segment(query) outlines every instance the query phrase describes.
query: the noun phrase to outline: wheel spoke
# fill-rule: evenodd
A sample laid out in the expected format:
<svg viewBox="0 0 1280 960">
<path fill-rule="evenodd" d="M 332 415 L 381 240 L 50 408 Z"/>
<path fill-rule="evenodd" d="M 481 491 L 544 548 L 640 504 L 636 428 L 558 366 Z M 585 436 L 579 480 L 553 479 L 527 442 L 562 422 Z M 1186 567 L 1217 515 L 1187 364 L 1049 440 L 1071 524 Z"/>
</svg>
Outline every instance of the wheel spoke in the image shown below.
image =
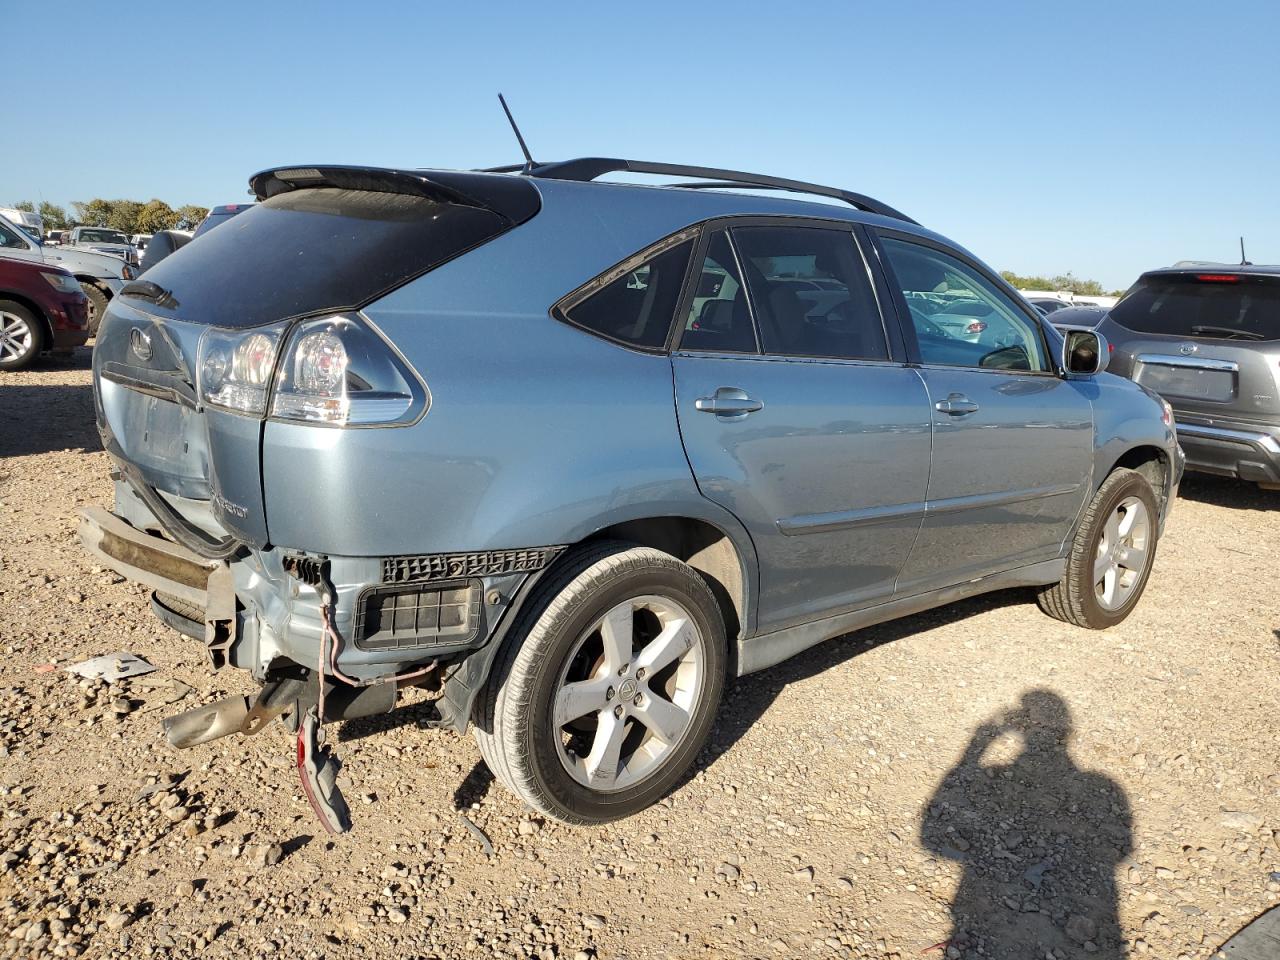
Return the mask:
<svg viewBox="0 0 1280 960">
<path fill-rule="evenodd" d="M 625 738 L 625 718 L 617 717 L 613 711 L 602 711 L 590 753 L 585 759 L 584 763 L 587 779 L 594 786 L 609 787 L 616 781 L 619 773 L 621 749 Z"/>
<path fill-rule="evenodd" d="M 1104 527 L 1104 538 L 1106 546 L 1109 550 L 1120 540 L 1120 534 L 1119 530 L 1121 521 L 1121 513 L 1117 510 L 1111 514 Z"/>
<path fill-rule="evenodd" d="M 1110 551 L 1100 544 L 1098 553 L 1093 566 L 1093 582 L 1095 585 L 1102 580 L 1104 575 L 1112 566 Z"/>
<path fill-rule="evenodd" d="M 1147 555 L 1147 550 L 1137 547 L 1126 547 L 1120 557 L 1120 565 L 1126 569 L 1137 572 L 1141 572 L 1145 568 Z"/>
<path fill-rule="evenodd" d="M 651 674 L 659 672 L 688 651 L 693 644 L 695 635 L 691 622 L 685 618 L 677 618 L 665 625 L 661 632 L 642 649 L 636 658 L 636 666 Z"/>
<path fill-rule="evenodd" d="M 689 721 L 689 712 L 674 703 L 646 692 L 639 706 L 632 707 L 632 715 L 648 729 L 662 743 L 669 745 L 675 742 L 684 731 Z"/>
<path fill-rule="evenodd" d="M 1117 583 L 1118 573 L 1114 565 L 1109 565 L 1102 579 L 1102 590 L 1101 599 L 1105 605 L 1109 605 L 1114 602 L 1115 592 Z"/>
<path fill-rule="evenodd" d="M 554 711 L 554 724 L 559 728 L 590 713 L 603 710 L 607 701 L 607 692 L 610 686 L 610 678 L 602 678 L 567 684 L 560 689 L 556 696 Z"/>
<path fill-rule="evenodd" d="M 1145 511 L 1141 503 L 1135 501 L 1124 510 L 1123 517 L 1117 527 L 1117 533 L 1120 538 L 1128 537 L 1143 518 Z"/>
<path fill-rule="evenodd" d="M 601 621 L 600 630 L 604 651 L 605 666 L 609 674 L 613 675 L 624 666 L 630 663 L 633 651 L 633 609 L 630 600 L 613 607 Z"/>
</svg>

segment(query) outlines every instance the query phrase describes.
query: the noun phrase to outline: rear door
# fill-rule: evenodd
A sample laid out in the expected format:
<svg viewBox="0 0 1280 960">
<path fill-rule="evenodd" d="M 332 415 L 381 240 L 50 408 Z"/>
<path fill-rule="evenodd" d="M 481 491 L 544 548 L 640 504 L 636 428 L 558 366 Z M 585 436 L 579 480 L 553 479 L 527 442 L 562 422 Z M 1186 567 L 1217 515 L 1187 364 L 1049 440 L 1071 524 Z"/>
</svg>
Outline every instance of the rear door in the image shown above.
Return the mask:
<svg viewBox="0 0 1280 960">
<path fill-rule="evenodd" d="M 901 595 L 922 593 L 1057 556 L 1090 490 L 1093 450 L 1092 382 L 1064 380 L 1056 374 L 1038 316 L 1005 292 L 979 264 L 960 253 L 914 235 L 880 230 L 880 244 L 901 311 L 910 317 L 909 342 L 928 392 L 933 435 L 933 453 L 924 523 L 897 587 Z M 953 318 L 961 310 L 981 318 L 981 330 L 957 332 L 933 317 Z"/>
<path fill-rule="evenodd" d="M 686 451 L 702 493 L 735 513 L 751 533 L 760 561 L 759 631 L 764 632 L 888 599 L 919 529 L 929 474 L 930 436 L 927 396 L 917 373 L 909 368 L 895 328 L 886 328 L 863 249 L 850 226 L 753 220 L 707 232 L 673 356 L 677 412 Z"/>
<path fill-rule="evenodd" d="M 1102 329 L 1116 344 L 1114 369 L 1159 393 L 1171 403 L 1181 424 L 1212 425 L 1222 420 L 1274 424 L 1280 420 L 1280 277 L 1251 275 L 1232 270 L 1203 270 L 1146 274 L 1110 313 Z"/>
</svg>

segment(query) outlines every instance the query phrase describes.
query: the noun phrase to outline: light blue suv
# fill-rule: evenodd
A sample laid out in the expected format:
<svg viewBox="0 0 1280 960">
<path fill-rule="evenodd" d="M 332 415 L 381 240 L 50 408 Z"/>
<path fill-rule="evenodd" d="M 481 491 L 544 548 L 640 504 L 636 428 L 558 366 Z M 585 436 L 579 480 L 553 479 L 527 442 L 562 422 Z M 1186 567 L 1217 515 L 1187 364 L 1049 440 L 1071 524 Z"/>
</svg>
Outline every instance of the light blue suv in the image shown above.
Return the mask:
<svg viewBox="0 0 1280 960">
<path fill-rule="evenodd" d="M 98 422 L 117 474 L 114 510 L 85 509 L 80 535 L 102 562 L 151 587 L 157 616 L 207 644 L 215 665 L 245 668 L 263 685 L 257 698 L 233 698 L 166 721 L 170 742 L 184 747 L 281 717 L 297 731 L 303 787 L 330 830 L 348 825 L 320 723 L 393 709 L 399 686 L 437 689 L 438 725 L 473 732 L 494 775 L 532 807 L 570 823 L 596 823 L 636 812 L 674 787 L 707 738 L 727 677 L 764 669 L 812 645 L 875 623 L 999 588 L 1034 587 L 1049 615 L 1096 629 L 1124 620 L 1142 593 L 1183 465 L 1168 407 L 1142 386 L 1104 373 L 1109 347 L 1093 330 L 1056 331 L 974 256 L 878 201 L 839 189 L 724 170 L 591 158 L 517 169 L 468 172 L 308 166 L 267 170 L 250 180 L 260 203 L 129 283 L 108 309 L 93 358 Z M 663 174 L 693 182 L 658 187 L 594 182 L 610 172 Z M 994 342 L 942 322 L 958 304 L 1001 334 Z"/>
</svg>

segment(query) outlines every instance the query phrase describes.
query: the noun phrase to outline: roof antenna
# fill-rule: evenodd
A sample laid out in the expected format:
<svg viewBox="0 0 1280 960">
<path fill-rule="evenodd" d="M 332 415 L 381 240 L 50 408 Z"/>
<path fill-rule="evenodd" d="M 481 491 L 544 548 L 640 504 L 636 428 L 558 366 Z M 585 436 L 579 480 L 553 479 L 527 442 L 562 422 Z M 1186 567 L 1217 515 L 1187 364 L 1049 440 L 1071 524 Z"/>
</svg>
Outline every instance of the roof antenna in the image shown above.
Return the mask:
<svg viewBox="0 0 1280 960">
<path fill-rule="evenodd" d="M 1252 265 L 1246 258 L 1243 238 L 1241 235 L 1240 240 L 1241 259 L 1240 266 L 1248 266 Z"/>
<path fill-rule="evenodd" d="M 530 152 L 502 93 L 498 93 L 498 97 L 512 129 L 518 141 L 526 162 L 522 172 L 527 174 L 532 171 L 536 164 Z"/>
</svg>

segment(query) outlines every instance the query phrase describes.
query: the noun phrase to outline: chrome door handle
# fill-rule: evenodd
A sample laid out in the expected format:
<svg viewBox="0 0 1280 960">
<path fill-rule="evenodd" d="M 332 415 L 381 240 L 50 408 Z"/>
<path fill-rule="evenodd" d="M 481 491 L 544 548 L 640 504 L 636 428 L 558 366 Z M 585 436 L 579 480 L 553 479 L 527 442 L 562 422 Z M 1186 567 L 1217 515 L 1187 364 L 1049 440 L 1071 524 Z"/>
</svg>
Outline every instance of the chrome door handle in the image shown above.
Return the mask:
<svg viewBox="0 0 1280 960">
<path fill-rule="evenodd" d="M 979 410 L 979 405 L 961 394 L 952 392 L 946 400 L 938 401 L 935 405 L 935 410 L 953 416 L 962 416 L 974 413 Z"/>
<path fill-rule="evenodd" d="M 763 409 L 763 402 L 752 398 L 740 388 L 722 387 L 716 390 L 714 396 L 695 399 L 695 407 L 696 411 L 711 413 L 722 419 L 735 420 L 744 418 L 749 414 Z"/>
</svg>

